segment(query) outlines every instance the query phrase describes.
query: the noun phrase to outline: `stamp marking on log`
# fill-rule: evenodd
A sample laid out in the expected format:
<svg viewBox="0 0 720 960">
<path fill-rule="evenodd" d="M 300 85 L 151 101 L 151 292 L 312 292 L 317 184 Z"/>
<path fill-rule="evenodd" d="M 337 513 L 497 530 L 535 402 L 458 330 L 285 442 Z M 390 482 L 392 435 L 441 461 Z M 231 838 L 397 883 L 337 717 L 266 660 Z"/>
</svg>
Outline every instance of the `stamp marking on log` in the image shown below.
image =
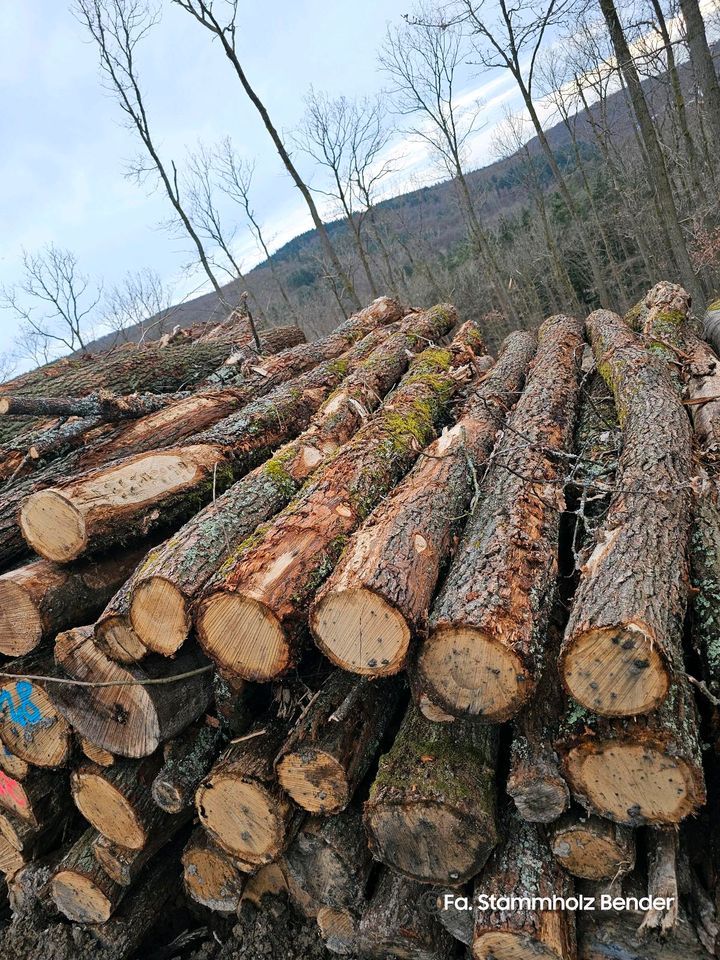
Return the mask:
<svg viewBox="0 0 720 960">
<path fill-rule="evenodd" d="M 15 689 L 18 699 L 18 704 L 14 702 L 10 691 L 6 690 L 0 691 L 0 712 L 7 710 L 12 721 L 22 727 L 38 724 L 43 720 L 41 711 L 32 699 L 33 687 L 31 682 L 22 680 L 15 683 Z"/>
<path fill-rule="evenodd" d="M 19 783 L 7 775 L 4 771 L 0 770 L 0 797 L 6 796 L 14 803 L 21 807 L 27 807 L 27 800 Z"/>
</svg>

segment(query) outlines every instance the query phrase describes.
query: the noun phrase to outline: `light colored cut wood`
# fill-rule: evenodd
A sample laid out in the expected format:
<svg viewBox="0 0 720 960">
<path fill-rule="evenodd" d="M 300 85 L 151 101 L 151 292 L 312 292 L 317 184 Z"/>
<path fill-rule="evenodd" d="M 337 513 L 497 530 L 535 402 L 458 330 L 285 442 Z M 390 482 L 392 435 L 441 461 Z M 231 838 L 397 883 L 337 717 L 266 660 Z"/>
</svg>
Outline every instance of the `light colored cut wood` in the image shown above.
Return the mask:
<svg viewBox="0 0 720 960">
<path fill-rule="evenodd" d="M 267 681 L 282 673 L 290 661 L 289 645 L 279 621 L 269 608 L 251 598 L 230 593 L 214 593 L 206 600 L 199 615 L 198 627 L 202 632 L 205 652 L 231 673 L 237 673 L 250 680 Z"/>
<path fill-rule="evenodd" d="M 184 595 L 170 582 L 158 576 L 141 581 L 133 593 L 130 614 L 132 626 L 147 648 L 162 655 L 169 656 L 176 652 L 186 640 L 190 627 L 187 604 Z"/>
</svg>

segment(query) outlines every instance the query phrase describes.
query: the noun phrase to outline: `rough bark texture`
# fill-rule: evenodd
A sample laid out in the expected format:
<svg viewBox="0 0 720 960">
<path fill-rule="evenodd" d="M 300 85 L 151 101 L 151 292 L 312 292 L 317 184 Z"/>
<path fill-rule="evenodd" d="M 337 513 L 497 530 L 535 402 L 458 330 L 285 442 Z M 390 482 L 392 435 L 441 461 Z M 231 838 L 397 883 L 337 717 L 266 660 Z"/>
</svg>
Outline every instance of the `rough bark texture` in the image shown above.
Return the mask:
<svg viewBox="0 0 720 960">
<path fill-rule="evenodd" d="M 143 555 L 142 551 L 134 550 L 91 561 L 85 561 L 62 568 L 42 559 L 0 576 L 0 653 L 15 657 L 29 653 L 46 640 L 52 639 L 59 632 L 72 626 L 92 621 L 117 589 L 127 578 Z"/>
<path fill-rule="evenodd" d="M 515 909 L 483 909 L 481 903 L 476 908 L 472 950 L 473 960 L 491 960 L 495 957 L 511 957 L 515 960 L 534 960 L 539 956 L 546 960 L 576 960 L 575 914 L 568 910 L 539 910 L 526 903 Z M 505 825 L 507 839 L 497 850 L 475 883 L 475 896 L 518 897 L 570 897 L 573 893 L 572 880 L 566 875 L 550 854 L 539 828 L 513 815 Z"/>
<path fill-rule="evenodd" d="M 663 938 L 672 933 L 678 921 L 680 904 L 677 870 L 678 836 L 674 828 L 649 830 L 647 835 L 648 893 L 652 898 L 663 898 L 670 907 L 658 908 L 653 905 L 646 913 L 639 931 L 645 935 L 652 931 L 657 931 Z"/>
<path fill-rule="evenodd" d="M 652 713 L 634 718 L 606 718 L 588 713 L 577 705 L 570 707 L 563 721 L 558 748 L 562 755 L 566 777 L 574 797 L 589 811 L 629 826 L 676 824 L 705 803 L 705 788 L 699 744 L 696 712 L 689 686 L 684 677 L 677 676 L 661 706 Z"/>
<path fill-rule="evenodd" d="M 27 679 L 28 675 L 35 676 L 49 676 L 54 672 L 52 652 L 37 652 L 18 659 L 5 666 L 5 672 L 14 675 L 16 679 L 6 678 L 0 682 L 0 740 L 12 754 L 35 766 L 52 768 L 64 766 L 69 759 L 72 745 L 71 730 L 67 722 L 55 708 L 47 691 L 46 681 Z"/>
<path fill-rule="evenodd" d="M 583 569 L 562 648 L 560 666 L 568 691 L 588 709 L 610 716 L 629 716 L 655 709 L 667 695 L 673 668 L 681 666 L 680 637 L 687 596 L 687 549 L 691 503 L 692 450 L 690 424 L 663 363 L 653 358 L 617 315 L 598 310 L 586 321 L 599 371 L 613 391 L 623 436 L 623 447 L 618 466 L 617 488 L 596 546 Z M 647 557 L 655 558 L 650 569 L 647 565 Z"/>
<path fill-rule="evenodd" d="M 565 870 L 577 877 L 589 880 L 614 880 L 631 871 L 635 865 L 635 841 L 633 831 L 623 826 L 595 816 L 588 816 L 575 809 L 561 816 L 550 828 L 550 844 L 553 855 Z"/>
<path fill-rule="evenodd" d="M 215 726 L 203 722 L 190 727 L 177 738 L 166 745 L 163 764 L 152 783 L 152 795 L 157 806 L 168 813 L 176 814 L 192 806 L 197 788 L 210 769 L 222 743 L 222 735 L 219 725 Z"/>
<path fill-rule="evenodd" d="M 156 394 L 133 394 L 125 396 L 115 396 L 104 391 L 82 397 L 28 397 L 20 395 L 0 397 L 0 415 L 56 417 L 90 417 L 111 421 L 137 418 L 159 411 L 180 398 L 175 394 L 168 395 Z"/>
<path fill-rule="evenodd" d="M 316 697 L 304 712 L 278 756 L 276 767 L 279 783 L 298 805 L 314 813 L 336 814 L 347 806 L 375 757 L 383 736 L 397 709 L 397 696 L 401 686 L 397 683 L 380 681 L 367 684 L 342 671 L 336 671 L 327 679 Z"/>
<path fill-rule="evenodd" d="M 61 862 L 51 881 L 50 892 L 56 906 L 65 917 L 76 923 L 102 923 L 107 921 L 118 905 L 125 891 L 123 887 L 111 880 L 103 870 L 93 855 L 92 844 L 95 834 L 91 828 L 72 846 Z"/>
<path fill-rule="evenodd" d="M 420 450 L 430 439 L 457 387 L 457 363 L 469 358 L 464 338 L 458 350 L 432 349 L 422 352 L 386 403 L 286 509 L 277 518 L 236 549 L 209 585 L 198 607 L 196 625 L 201 645 L 221 668 L 249 679 L 267 680 L 287 672 L 299 656 L 309 600 L 337 562 L 346 539 L 415 461 Z"/>
<path fill-rule="evenodd" d="M 300 822 L 299 810 L 286 796 L 276 782 L 273 765 L 275 758 L 287 735 L 287 725 L 278 719 L 259 723 L 243 738 L 229 747 L 200 786 L 195 800 L 200 821 L 215 842 L 233 856 L 251 864 L 262 865 L 275 859 L 290 842 Z"/>
<path fill-rule="evenodd" d="M 72 686 L 53 683 L 50 693 L 56 707 L 80 735 L 113 754 L 136 758 L 151 755 L 160 744 L 174 737 L 204 712 L 212 697 L 212 685 L 206 662 L 194 648 L 186 647 L 171 664 L 161 657 L 148 657 L 142 665 L 124 667 L 109 660 L 94 646 L 91 627 L 68 631 L 58 636 L 55 647 L 55 661 L 71 679 L 113 684 L 109 686 Z M 149 685 L 143 681 L 166 680 L 186 673 L 194 674 L 181 680 Z"/>
<path fill-rule="evenodd" d="M 396 874 L 391 870 L 384 870 L 378 882 L 371 900 L 358 927 L 355 947 L 359 955 L 381 959 L 390 956 L 404 957 L 408 960 L 449 960 L 454 954 L 452 938 L 423 905 L 426 892 L 422 886 L 416 882 Z"/>
<path fill-rule="evenodd" d="M 515 404 L 536 345 L 531 334 L 517 333 L 508 337 L 497 365 L 482 380 L 463 409 L 460 419 L 431 444 L 399 487 L 374 512 L 351 539 L 338 566 L 317 596 L 310 613 L 310 625 L 317 645 L 335 664 L 359 674 L 382 675 L 396 673 L 405 667 L 412 636 L 424 633 L 429 606 L 439 577 L 453 551 L 474 496 L 477 477 L 487 459 L 509 408 Z"/>
<path fill-rule="evenodd" d="M 189 809 L 177 816 L 166 817 L 159 823 L 154 823 L 149 838 L 142 848 L 134 848 L 119 844 L 100 834 L 93 840 L 93 854 L 109 877 L 121 886 L 128 887 L 132 885 L 142 870 L 158 852 L 165 849 L 171 840 L 189 823 L 191 817 Z"/>
<path fill-rule="evenodd" d="M 305 891 L 310 898 L 322 905 L 359 911 L 365 901 L 365 893 L 372 866 L 372 859 L 368 849 L 360 813 L 353 810 L 331 817 L 310 817 L 305 821 L 283 858 L 284 871 L 291 874 L 296 884 Z"/>
<path fill-rule="evenodd" d="M 457 885 L 473 877 L 483 865 L 497 840 L 495 781 L 497 750 L 497 731 L 470 721 L 457 721 L 451 724 L 434 724 L 411 705 L 390 751 L 383 756 L 364 813 L 370 847 L 375 857 L 395 870 L 424 883 Z"/>
<path fill-rule="evenodd" d="M 0 770 L 0 808 L 11 811 L 37 827 L 44 822 L 55 795 L 67 790 L 67 777 L 58 772 L 34 768 L 30 768 L 23 780 L 17 780 Z"/>
<path fill-rule="evenodd" d="M 239 909 L 241 897 L 247 878 L 238 868 L 229 855 L 212 843 L 205 831 L 198 828 L 193 833 L 184 850 L 182 857 L 185 890 L 188 896 L 197 903 L 211 910 L 223 913 L 236 913 Z"/>
<path fill-rule="evenodd" d="M 558 316 L 547 319 L 539 330 L 538 348 L 524 391 L 515 408 L 481 488 L 481 502 L 469 522 L 447 578 L 432 610 L 429 636 L 419 649 L 414 686 L 445 711 L 456 716 L 473 715 L 494 723 L 512 717 L 532 694 L 542 672 L 544 639 L 549 597 L 555 585 L 559 516 L 565 505 L 561 486 L 572 437 L 578 397 L 581 354 L 581 324 L 570 317 Z"/>
</svg>

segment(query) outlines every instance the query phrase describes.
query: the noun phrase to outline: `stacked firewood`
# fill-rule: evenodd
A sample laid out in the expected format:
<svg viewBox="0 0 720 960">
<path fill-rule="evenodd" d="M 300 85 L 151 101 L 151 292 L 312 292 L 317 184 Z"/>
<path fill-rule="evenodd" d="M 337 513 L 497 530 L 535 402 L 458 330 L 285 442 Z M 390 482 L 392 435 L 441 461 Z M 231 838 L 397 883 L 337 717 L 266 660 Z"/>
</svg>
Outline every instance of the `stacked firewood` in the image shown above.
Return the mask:
<svg viewBox="0 0 720 960">
<path fill-rule="evenodd" d="M 715 497 L 720 431 L 720 362 L 694 329 L 684 290 L 663 282 L 624 318 L 602 309 L 586 320 L 552 316 L 535 333 L 511 333 L 496 360 L 485 355 L 480 330 L 445 304 L 420 312 L 381 297 L 322 339 L 307 345 L 292 327 L 267 333 L 263 355 L 233 325 L 197 342 L 226 350 L 213 373 L 192 359 L 170 387 L 123 394 L 114 378 L 71 393 L 2 388 L 0 413 L 54 420 L 16 438 L 0 511 L 0 653 L 0 859 L 16 923 L 34 909 L 38 924 L 78 924 L 115 958 L 130 957 L 181 890 L 193 907 L 229 915 L 282 894 L 317 925 L 317 937 L 335 955 L 449 960 L 467 950 L 477 959 L 707 956 L 717 949 L 718 773 L 715 750 L 720 687 L 720 515 Z"/>
</svg>

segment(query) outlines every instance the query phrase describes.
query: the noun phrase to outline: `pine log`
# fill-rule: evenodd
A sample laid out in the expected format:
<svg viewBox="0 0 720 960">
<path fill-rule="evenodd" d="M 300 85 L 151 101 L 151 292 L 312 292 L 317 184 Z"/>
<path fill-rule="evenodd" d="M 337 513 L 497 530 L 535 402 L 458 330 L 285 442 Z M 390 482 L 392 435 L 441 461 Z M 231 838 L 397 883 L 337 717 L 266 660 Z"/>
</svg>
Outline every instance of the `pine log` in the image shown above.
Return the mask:
<svg viewBox="0 0 720 960">
<path fill-rule="evenodd" d="M 565 505 L 561 486 L 572 439 L 578 394 L 581 353 L 581 325 L 571 317 L 557 316 L 546 320 L 539 330 L 538 348 L 524 391 L 513 412 L 480 490 L 482 500 L 468 524 L 447 578 L 431 612 L 429 636 L 420 647 L 416 667 L 415 689 L 428 692 L 429 699 L 451 715 L 474 715 L 493 723 L 513 717 L 533 692 L 542 671 L 544 639 L 549 597 L 555 586 L 559 517 Z"/>
<path fill-rule="evenodd" d="M 207 710 L 212 694 L 212 683 L 204 660 L 194 648 L 187 646 L 172 663 L 160 657 L 148 657 L 142 665 L 122 666 L 109 660 L 96 647 L 92 638 L 92 627 L 68 631 L 59 635 L 55 645 L 55 661 L 70 679 L 110 686 L 78 686 L 55 683 L 47 687 L 55 706 L 77 732 L 99 747 L 119 756 L 137 758 L 151 755 L 160 744 L 174 737 Z M 186 678 L 175 681 L 171 678 L 186 674 Z M 163 683 L 146 683 L 159 680 Z"/>
<path fill-rule="evenodd" d="M 192 807 L 197 788 L 208 773 L 218 753 L 222 739 L 220 727 L 201 722 L 190 727 L 177 738 L 169 742 L 165 747 L 163 764 L 152 783 L 152 796 L 157 806 L 168 813 L 175 814 Z"/>
<path fill-rule="evenodd" d="M 424 898 L 427 892 L 421 885 L 390 870 L 383 870 L 367 909 L 363 915 L 357 930 L 356 949 L 358 954 L 383 960 L 389 956 L 403 957 L 409 960 L 450 960 L 454 955 L 453 939 L 425 907 Z"/>
<path fill-rule="evenodd" d="M 71 774 L 70 784 L 73 800 L 79 811 L 97 831 L 116 844 L 135 850 L 143 849 L 149 842 L 154 832 L 164 830 L 172 818 L 153 803 L 151 792 L 152 781 L 157 772 L 161 758 L 157 755 L 138 762 L 120 761 L 107 769 L 90 763 L 82 765 Z"/>
<path fill-rule="evenodd" d="M 383 675 L 396 673 L 405 667 L 412 635 L 422 634 L 438 577 L 452 554 L 473 498 L 475 481 L 487 459 L 506 414 L 517 399 L 536 344 L 531 334 L 517 333 L 509 337 L 498 362 L 472 394 L 456 424 L 432 443 L 409 474 L 351 539 L 338 566 L 318 594 L 310 612 L 310 625 L 317 645 L 336 665 L 360 674 Z"/>
<path fill-rule="evenodd" d="M 351 372 L 320 409 L 307 431 L 277 452 L 273 458 L 240 481 L 192 520 L 163 547 L 153 552 L 128 584 L 132 597 L 130 616 L 132 625 L 140 638 L 149 648 L 167 655 L 178 649 L 188 634 L 191 626 L 190 604 L 214 573 L 228 558 L 235 546 L 248 538 L 258 525 L 267 521 L 290 501 L 310 475 L 334 455 L 353 435 L 407 368 L 410 352 L 420 349 L 427 338 L 439 337 L 445 330 L 445 318 L 430 311 L 408 317 L 395 333 L 385 336 L 386 328 L 369 335 L 347 354 Z M 365 355 L 366 340 L 373 345 L 372 353 Z"/>
<path fill-rule="evenodd" d="M 346 811 L 336 816 L 324 817 L 314 816 L 307 819 L 283 857 L 284 870 L 310 898 L 322 905 L 359 911 L 364 903 L 366 889 L 372 866 L 372 859 L 368 849 L 360 813 L 353 811 Z"/>
<path fill-rule="evenodd" d="M 720 506 L 716 489 L 711 489 L 700 494 L 695 500 L 690 540 L 690 582 L 692 590 L 691 599 L 691 636 L 693 645 L 700 658 L 703 678 L 712 696 L 720 697 Z"/>
<path fill-rule="evenodd" d="M 687 598 L 688 569 L 686 556 L 692 495 L 688 483 L 693 471 L 690 424 L 664 364 L 647 352 L 618 316 L 602 309 L 589 316 L 587 326 L 600 372 L 613 391 L 623 434 L 623 447 L 618 466 L 617 485 L 599 541 L 583 569 L 560 655 L 560 667 L 565 685 L 573 697 L 589 709 L 607 716 L 632 716 L 656 708 L 667 695 L 673 670 L 681 667 L 680 641 Z M 647 557 L 655 558 L 649 569 Z"/>
<path fill-rule="evenodd" d="M 111 601 L 97 623 L 96 634 L 99 642 L 112 658 L 131 663 L 140 659 L 148 649 L 166 655 L 173 655 L 185 640 L 190 630 L 190 601 L 226 558 L 233 545 L 249 536 L 257 525 L 282 507 L 322 458 L 330 455 L 337 444 L 348 437 L 362 420 L 362 408 L 350 404 L 349 399 L 365 399 L 365 381 L 359 381 L 358 363 L 365 373 L 364 360 L 374 355 L 375 348 L 387 337 L 388 327 L 369 334 L 348 351 L 342 360 L 352 372 L 341 387 L 330 395 L 315 416 L 320 424 L 330 419 L 335 429 L 333 437 L 314 425 L 284 447 L 268 462 L 257 468 L 198 513 L 162 546 L 151 551 Z M 328 383 L 336 381 L 339 368 L 336 360 Z M 271 415 L 274 420 L 278 419 L 276 410 Z M 379 402 L 372 395 L 371 404 Z M 298 475 L 291 478 L 289 470 Z"/>
<path fill-rule="evenodd" d="M 360 683 L 353 676 L 337 670 L 326 680 L 318 694 L 304 712 L 278 756 L 276 767 L 279 783 L 298 805 L 314 813 L 335 814 L 345 809 L 368 770 L 379 748 L 383 735 L 396 712 L 399 684 L 390 682 Z M 343 709 L 347 701 L 351 701 L 347 710 Z"/>
<path fill-rule="evenodd" d="M 287 672 L 297 660 L 304 640 L 308 602 L 335 565 L 347 538 L 417 459 L 420 449 L 430 440 L 458 385 L 458 364 L 469 360 L 466 337 L 461 333 L 457 350 L 435 349 L 425 350 L 413 363 L 401 383 L 362 429 L 277 517 L 236 549 L 207 589 L 197 608 L 196 625 L 201 646 L 221 668 L 252 680 L 268 680 Z M 452 308 L 434 308 L 454 315 Z"/>
<path fill-rule="evenodd" d="M 197 903 L 213 911 L 224 913 L 236 913 L 240 905 L 240 900 L 247 878 L 238 868 L 230 856 L 210 841 L 206 832 L 198 827 L 193 833 L 184 850 L 182 857 L 185 890 L 188 896 Z"/>
<path fill-rule="evenodd" d="M 135 419 L 163 409 L 180 398 L 175 394 L 132 394 L 124 396 L 117 396 L 103 390 L 83 397 L 53 397 L 14 395 L 5 395 L 0 398 L 0 415 L 47 417 L 91 417 L 109 421 Z"/>
<path fill-rule="evenodd" d="M 497 840 L 495 782 L 495 769 L 498 744 L 496 730 L 468 721 L 457 721 L 451 724 L 435 724 L 427 720 L 411 705 L 390 751 L 383 756 L 364 813 L 370 847 L 374 856 L 395 870 L 424 883 L 457 885 L 473 877 L 483 865 Z"/>
<path fill-rule="evenodd" d="M 62 773 L 45 769 L 30 768 L 22 782 L 13 778 L 3 771 L 0 771 L 0 809 L 16 814 L 37 827 L 44 821 L 56 795 L 67 790 L 67 779 Z"/>
<path fill-rule="evenodd" d="M 118 905 L 125 892 L 125 888 L 116 883 L 107 876 L 93 855 L 92 844 L 95 834 L 93 830 L 89 828 L 69 850 L 56 870 L 50 885 L 51 896 L 60 912 L 71 921 L 78 923 L 102 923 L 108 920 Z"/>
<path fill-rule="evenodd" d="M 576 877 L 591 880 L 614 880 L 631 871 L 635 865 L 635 842 L 633 830 L 596 816 L 588 816 L 577 810 L 571 810 L 553 823 L 550 829 L 550 844 L 553 855 L 563 868 Z"/>
<path fill-rule="evenodd" d="M 475 923 L 472 947 L 472 960 L 495 960 L 500 957 L 515 960 L 576 960 L 575 918 L 573 911 L 564 909 L 535 909 L 532 902 L 515 907 L 493 909 L 491 903 L 485 904 L 478 898 L 503 897 L 534 898 L 569 898 L 574 892 L 573 883 L 550 854 L 539 828 L 515 816 L 505 825 L 507 839 L 497 850 L 475 883 Z"/>
<path fill-rule="evenodd" d="M 46 682 L 42 680 L 29 680 L 28 676 L 42 677 L 54 674 L 53 654 L 40 651 L 21 658 L 5 666 L 5 673 L 15 675 L 0 681 L 0 738 L 7 749 L 14 755 L 35 766 L 55 768 L 64 766 L 70 757 L 72 744 L 71 729 L 64 717 L 57 711 L 46 689 Z"/>
<path fill-rule="evenodd" d="M 172 839 L 188 824 L 192 816 L 189 809 L 176 816 L 165 817 L 160 824 L 155 824 L 145 845 L 140 848 L 134 848 L 119 844 L 105 836 L 98 834 L 93 841 L 93 853 L 107 875 L 118 884 L 125 887 L 131 886 L 145 866 L 159 851 L 164 850 Z"/>
<path fill-rule="evenodd" d="M 291 841 L 302 818 L 298 809 L 286 796 L 276 782 L 273 766 L 274 760 L 287 735 L 287 726 L 283 721 L 270 720 L 258 723 L 245 737 L 230 745 L 198 789 L 196 805 L 201 823 L 216 843 L 233 856 L 252 864 L 261 865 L 276 859 Z"/>
<path fill-rule="evenodd" d="M 128 577 L 144 554 L 139 550 L 132 550 L 96 560 L 79 562 L 62 568 L 44 560 L 36 561 L 0 576 L 0 653 L 14 657 L 29 653 L 42 643 L 69 627 L 92 621 L 101 611 L 111 596 Z"/>
<path fill-rule="evenodd" d="M 62 841 L 66 834 L 71 834 L 74 811 L 68 795 L 53 798 L 53 805 L 48 805 L 42 821 L 35 825 L 8 810 L 0 812 L 0 835 L 15 850 L 21 853 L 26 862 L 39 858 Z"/>
<path fill-rule="evenodd" d="M 12 484 L 16 479 L 26 476 L 51 460 L 66 455 L 84 443 L 89 433 L 102 425 L 100 418 L 72 418 L 58 422 L 53 422 L 53 426 L 42 426 L 34 431 L 21 434 L 14 440 L 0 447 L 0 480 Z"/>
<path fill-rule="evenodd" d="M 652 713 L 632 718 L 608 718 L 588 713 L 576 705 L 570 708 L 562 722 L 558 748 L 563 760 L 565 774 L 573 795 L 588 811 L 629 826 L 677 824 L 705 803 L 705 788 L 699 743 L 696 711 L 689 685 L 683 676 L 678 675 L 662 705 Z"/>
</svg>

